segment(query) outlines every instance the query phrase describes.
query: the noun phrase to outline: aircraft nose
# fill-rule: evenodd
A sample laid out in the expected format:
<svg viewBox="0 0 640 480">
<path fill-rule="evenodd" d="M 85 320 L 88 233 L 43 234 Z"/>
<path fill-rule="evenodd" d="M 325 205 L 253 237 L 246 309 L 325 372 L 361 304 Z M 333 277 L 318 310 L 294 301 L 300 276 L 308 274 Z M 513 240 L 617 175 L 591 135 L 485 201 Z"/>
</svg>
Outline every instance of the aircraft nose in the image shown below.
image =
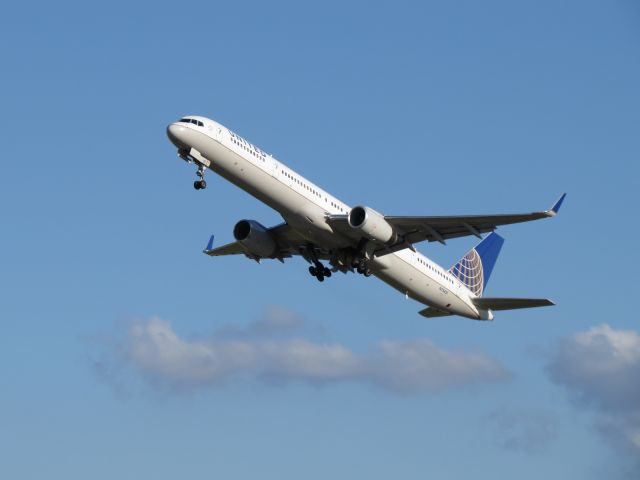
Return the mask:
<svg viewBox="0 0 640 480">
<path fill-rule="evenodd" d="M 178 123 L 171 123 L 167 128 L 167 135 L 170 140 L 174 145 L 180 149 L 184 149 L 188 146 L 183 140 L 186 132 L 186 128 Z"/>
</svg>

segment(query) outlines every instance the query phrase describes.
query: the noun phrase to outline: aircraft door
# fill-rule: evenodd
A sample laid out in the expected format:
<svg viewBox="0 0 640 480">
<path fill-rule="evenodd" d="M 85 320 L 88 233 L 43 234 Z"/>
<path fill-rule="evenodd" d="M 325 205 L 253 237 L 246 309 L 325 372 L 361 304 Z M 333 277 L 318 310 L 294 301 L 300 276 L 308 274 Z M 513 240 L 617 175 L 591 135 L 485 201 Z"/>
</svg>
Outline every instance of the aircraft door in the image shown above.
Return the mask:
<svg viewBox="0 0 640 480">
<path fill-rule="evenodd" d="M 269 170 L 269 171 L 273 177 L 277 177 L 278 175 L 278 162 L 273 156 L 269 155 L 267 157 L 267 166 Z"/>
<path fill-rule="evenodd" d="M 222 141 L 223 139 L 223 128 L 219 125 L 213 127 L 214 129 L 214 134 L 217 141 Z"/>
</svg>

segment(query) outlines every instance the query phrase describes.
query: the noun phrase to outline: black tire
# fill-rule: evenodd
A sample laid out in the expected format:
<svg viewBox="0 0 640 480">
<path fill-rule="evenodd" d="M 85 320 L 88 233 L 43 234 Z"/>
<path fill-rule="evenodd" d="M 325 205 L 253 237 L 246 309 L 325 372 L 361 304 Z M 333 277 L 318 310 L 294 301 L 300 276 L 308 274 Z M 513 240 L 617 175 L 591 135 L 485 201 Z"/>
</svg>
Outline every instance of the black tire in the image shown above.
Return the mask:
<svg viewBox="0 0 640 480">
<path fill-rule="evenodd" d="M 324 276 L 327 278 L 331 277 L 332 273 L 331 270 L 325 267 L 323 271 Z"/>
<path fill-rule="evenodd" d="M 207 186 L 207 185 L 205 180 L 201 180 L 200 183 L 200 187 L 201 189 L 205 189 Z"/>
<path fill-rule="evenodd" d="M 309 269 L 308 268 L 310 274 L 315 277 L 316 276 L 317 276 L 316 268 L 314 266 L 310 266 Z"/>
<path fill-rule="evenodd" d="M 319 282 L 323 282 L 324 280 L 324 275 L 320 274 L 315 277 L 317 278 Z"/>
<path fill-rule="evenodd" d="M 193 183 L 194 189 L 198 190 L 202 187 L 200 187 L 200 182 L 198 181 L 194 181 L 194 185 Z"/>
</svg>

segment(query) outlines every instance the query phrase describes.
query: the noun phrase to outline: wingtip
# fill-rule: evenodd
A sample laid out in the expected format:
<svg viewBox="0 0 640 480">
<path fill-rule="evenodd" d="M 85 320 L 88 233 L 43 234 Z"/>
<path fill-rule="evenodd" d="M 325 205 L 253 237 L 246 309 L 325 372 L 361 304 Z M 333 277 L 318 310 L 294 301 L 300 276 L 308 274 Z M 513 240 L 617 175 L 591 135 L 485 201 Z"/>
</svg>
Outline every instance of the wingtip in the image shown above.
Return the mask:
<svg viewBox="0 0 640 480">
<path fill-rule="evenodd" d="M 566 193 L 563 193 L 560 197 L 555 203 L 549 211 L 552 215 L 556 215 L 558 212 L 566 196 Z"/>
<path fill-rule="evenodd" d="M 213 249 L 214 239 L 214 235 L 211 235 L 207 245 L 204 251 L 204 253 L 208 253 L 209 252 Z"/>
</svg>

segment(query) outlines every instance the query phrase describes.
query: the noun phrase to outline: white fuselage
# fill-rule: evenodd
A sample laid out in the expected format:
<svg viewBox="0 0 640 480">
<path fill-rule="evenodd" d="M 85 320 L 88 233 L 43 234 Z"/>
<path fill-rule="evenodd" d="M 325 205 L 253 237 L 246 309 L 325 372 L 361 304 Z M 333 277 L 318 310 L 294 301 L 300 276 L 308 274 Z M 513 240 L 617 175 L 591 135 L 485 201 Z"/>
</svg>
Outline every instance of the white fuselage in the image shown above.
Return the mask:
<svg viewBox="0 0 640 480">
<path fill-rule="evenodd" d="M 325 220 L 328 214 L 349 214 L 350 207 L 261 150 L 220 124 L 204 117 L 189 116 L 198 120 L 203 126 L 180 122 L 169 125 L 170 137 L 178 147 L 196 149 L 209 163 L 207 167 L 280 213 L 287 223 L 311 243 L 327 249 L 335 249 L 349 246 L 353 241 L 334 231 Z M 374 275 L 412 299 L 440 310 L 475 319 L 481 318 L 482 314 L 472 303 L 473 293 L 454 276 L 424 255 L 409 248 L 371 259 L 370 268 Z"/>
</svg>

